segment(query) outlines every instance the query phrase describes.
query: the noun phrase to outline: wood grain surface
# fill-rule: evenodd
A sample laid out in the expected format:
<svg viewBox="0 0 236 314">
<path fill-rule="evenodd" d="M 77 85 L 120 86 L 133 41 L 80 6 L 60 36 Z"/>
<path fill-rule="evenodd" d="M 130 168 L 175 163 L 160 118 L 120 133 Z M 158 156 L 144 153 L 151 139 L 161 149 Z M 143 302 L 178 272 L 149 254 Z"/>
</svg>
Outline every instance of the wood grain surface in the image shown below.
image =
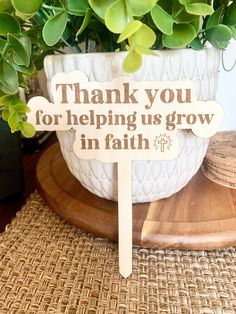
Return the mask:
<svg viewBox="0 0 236 314">
<path fill-rule="evenodd" d="M 133 204 L 133 244 L 144 247 L 155 248 L 204 249 L 212 249 L 226 247 L 236 245 L 236 191 L 219 185 L 208 180 L 200 170 L 187 186 L 179 192 L 169 198 L 149 203 L 137 204 Z M 40 193 L 51 208 L 62 217 L 82 229 L 102 237 L 106 237 L 116 241 L 118 237 L 117 214 L 117 203 L 97 197 L 81 186 L 81 184 L 71 175 L 61 154 L 58 143 L 53 145 L 43 154 L 38 163 L 36 171 L 37 186 Z"/>
</svg>

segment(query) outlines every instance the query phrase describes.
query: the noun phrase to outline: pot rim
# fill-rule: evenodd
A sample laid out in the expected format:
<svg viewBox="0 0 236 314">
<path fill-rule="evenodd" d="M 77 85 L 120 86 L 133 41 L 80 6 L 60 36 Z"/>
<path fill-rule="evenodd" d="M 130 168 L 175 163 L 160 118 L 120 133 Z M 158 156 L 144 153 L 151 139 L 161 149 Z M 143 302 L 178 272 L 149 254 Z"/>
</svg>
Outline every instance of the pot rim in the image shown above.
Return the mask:
<svg viewBox="0 0 236 314">
<path fill-rule="evenodd" d="M 104 55 L 105 56 L 111 56 L 116 55 L 114 56 L 122 55 L 124 56 L 129 52 L 125 51 L 118 51 L 114 52 L 99 52 L 79 53 L 58 54 L 52 55 L 47 55 L 44 59 L 44 63 L 49 61 L 52 59 L 75 58 L 82 58 L 100 56 Z M 220 50 L 214 47 L 205 47 L 201 50 L 196 50 L 192 48 L 169 49 L 158 50 L 154 50 L 152 51 L 156 52 L 161 55 L 168 56 L 174 55 L 181 52 L 183 53 L 187 53 L 187 54 L 191 53 L 197 54 L 211 52 L 220 53 Z M 156 56 L 144 55 L 141 57 L 154 57 Z"/>
</svg>

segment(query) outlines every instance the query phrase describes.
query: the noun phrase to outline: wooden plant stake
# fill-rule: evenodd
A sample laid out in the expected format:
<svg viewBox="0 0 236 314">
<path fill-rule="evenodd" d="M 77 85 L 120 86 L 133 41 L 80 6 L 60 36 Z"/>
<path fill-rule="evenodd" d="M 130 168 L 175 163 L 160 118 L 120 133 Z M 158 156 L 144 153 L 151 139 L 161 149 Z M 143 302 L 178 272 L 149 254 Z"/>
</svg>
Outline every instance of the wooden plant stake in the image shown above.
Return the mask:
<svg viewBox="0 0 236 314">
<path fill-rule="evenodd" d="M 118 162 L 118 228 L 119 260 L 119 265 L 120 273 L 123 277 L 127 278 L 132 272 L 132 171 L 132 162 L 128 159 L 123 161 Z"/>
<path fill-rule="evenodd" d="M 178 138 L 176 134 L 178 129 L 191 129 L 196 136 L 209 137 L 215 135 L 223 117 L 223 110 L 219 104 L 214 101 L 203 102 L 196 99 L 195 86 L 192 81 L 133 81 L 128 77 L 118 77 L 109 82 L 91 82 L 83 72 L 77 71 L 69 73 L 60 73 L 54 76 L 51 83 L 51 91 L 53 98 L 53 103 L 49 103 L 44 97 L 33 97 L 28 104 L 32 111 L 27 114 L 29 122 L 33 124 L 37 130 L 68 130 L 72 128 L 75 130 L 75 140 L 73 147 L 75 154 L 81 159 L 96 159 L 102 162 L 118 163 L 118 198 L 119 230 L 119 264 L 121 276 L 128 277 L 132 272 L 132 160 L 170 160 L 178 157 L 179 147 Z"/>
</svg>

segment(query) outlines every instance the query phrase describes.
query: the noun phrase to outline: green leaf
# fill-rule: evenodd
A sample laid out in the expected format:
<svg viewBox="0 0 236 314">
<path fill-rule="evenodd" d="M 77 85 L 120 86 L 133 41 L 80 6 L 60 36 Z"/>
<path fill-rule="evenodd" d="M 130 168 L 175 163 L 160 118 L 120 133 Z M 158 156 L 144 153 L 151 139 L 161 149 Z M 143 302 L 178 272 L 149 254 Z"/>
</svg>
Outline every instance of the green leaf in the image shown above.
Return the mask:
<svg viewBox="0 0 236 314">
<path fill-rule="evenodd" d="M 163 44 L 165 47 L 174 49 L 177 48 L 183 48 L 190 44 L 196 36 L 196 34 L 195 30 L 193 26 L 185 23 L 181 23 L 183 24 L 175 24 L 173 28 L 173 33 L 174 34 L 170 35 L 163 34 L 162 39 Z"/>
<path fill-rule="evenodd" d="M 144 24 L 142 24 L 142 25 L 132 36 L 132 45 L 136 45 L 136 44 L 144 47 L 149 48 L 153 46 L 156 40 L 156 37 L 155 33 L 151 28 Z"/>
<path fill-rule="evenodd" d="M 29 66 L 30 62 L 30 55 L 28 55 L 28 53 L 25 49 L 21 42 L 14 36 L 12 35 L 8 35 L 8 40 L 12 49 L 14 52 L 14 59 L 17 64 L 26 66 L 27 67 Z M 31 43 L 30 44 L 31 46 Z"/>
<path fill-rule="evenodd" d="M 189 24 L 193 26 L 195 30 L 196 34 L 198 34 L 200 27 L 200 17 L 198 17 L 198 18 L 191 22 Z"/>
<path fill-rule="evenodd" d="M 8 109 L 6 109 L 8 108 L 4 109 L 1 115 L 1 116 L 4 121 L 8 121 L 10 114 Z"/>
<path fill-rule="evenodd" d="M 224 24 L 226 24 L 230 26 L 235 26 L 236 24 L 236 2 L 232 2 L 232 4 L 226 8 L 224 19 Z"/>
<path fill-rule="evenodd" d="M 11 0 L 0 0 L 0 12 L 7 10 L 11 7 Z"/>
<path fill-rule="evenodd" d="M 5 95 L 1 97 L 0 98 L 0 105 L 1 107 L 8 106 L 9 106 L 9 105 L 11 102 L 13 96 L 11 95 Z"/>
<path fill-rule="evenodd" d="M 13 133 L 21 130 L 20 124 L 19 122 L 16 126 L 14 132 L 12 129 L 11 132 Z"/>
<path fill-rule="evenodd" d="M 138 20 L 136 20 L 132 21 L 130 24 L 129 23 L 120 35 L 117 41 L 117 43 L 119 43 L 123 41 L 135 33 L 143 24 L 142 22 Z"/>
<path fill-rule="evenodd" d="M 232 36 L 236 41 L 236 27 L 235 26 L 231 26 L 228 28 L 230 28 L 232 35 Z"/>
<path fill-rule="evenodd" d="M 30 112 L 30 108 L 22 101 L 20 101 L 22 102 L 18 101 L 18 104 L 11 106 L 9 108 L 10 113 L 16 112 L 20 115 L 24 115 L 29 112 Z"/>
<path fill-rule="evenodd" d="M 173 5 L 172 13 L 172 17 L 175 23 L 187 23 L 191 22 L 196 19 L 197 16 L 192 14 L 187 13 L 184 6 L 182 5 L 177 1 L 175 1 Z"/>
<path fill-rule="evenodd" d="M 189 45 L 190 47 L 196 50 L 201 50 L 203 49 L 203 45 L 201 41 L 197 36 Z"/>
<path fill-rule="evenodd" d="M 211 27 L 219 24 L 222 16 L 223 8 L 225 7 L 221 6 L 210 16 L 209 17 L 209 18 L 206 25 L 206 28 L 210 28 Z"/>
<path fill-rule="evenodd" d="M 212 6 L 209 5 L 204 3 L 193 3 L 191 4 L 186 4 L 185 9 L 186 7 L 186 11 L 191 14 L 203 16 L 212 14 L 214 11 L 212 7 Z"/>
<path fill-rule="evenodd" d="M 19 88 L 17 72 L 16 71 L 13 67 L 13 66 L 3 59 L 2 59 L 0 63 L 0 88 L 4 93 L 9 94 L 13 94 L 17 93 Z"/>
<path fill-rule="evenodd" d="M 89 0 L 89 4 L 93 10 L 100 18 L 105 19 L 105 16 L 109 7 L 115 2 L 117 1 L 115 0 Z"/>
<path fill-rule="evenodd" d="M 127 9 L 126 0 L 116 0 L 108 9 L 105 18 L 105 23 L 107 27 L 111 32 L 116 33 L 121 33 L 125 28 L 133 19 L 131 14 Z"/>
<path fill-rule="evenodd" d="M 12 112 L 9 117 L 8 120 L 9 127 L 10 127 L 12 132 L 15 132 L 18 128 L 19 122 L 21 118 L 20 117 L 18 113 L 16 112 Z"/>
<path fill-rule="evenodd" d="M 71 34 L 73 31 L 71 25 L 68 25 L 68 23 L 64 31 L 62 36 L 63 40 L 67 40 L 66 41 L 70 38 Z"/>
<path fill-rule="evenodd" d="M 82 24 L 76 34 L 76 36 L 78 36 L 85 30 L 89 23 L 91 18 L 92 10 L 89 8 L 86 12 L 86 14 L 83 20 Z"/>
<path fill-rule="evenodd" d="M 0 39 L 0 53 L 2 53 L 5 49 L 8 44 L 7 41 L 6 41 L 2 39 Z"/>
<path fill-rule="evenodd" d="M 174 22 L 172 16 L 170 15 L 158 5 L 155 5 L 153 9 L 151 11 L 151 16 L 153 20 L 153 21 L 158 29 L 165 34 L 170 35 L 173 33 L 173 24 Z"/>
<path fill-rule="evenodd" d="M 43 38 L 45 42 L 48 46 L 54 46 L 61 38 L 66 26 L 67 22 L 67 13 L 65 12 L 60 12 L 47 21 L 43 28 Z"/>
<path fill-rule="evenodd" d="M 8 33 L 12 34 L 16 34 L 20 33 L 21 30 L 20 25 L 16 18 L 9 14 L 4 12 L 0 12 L 0 35 L 7 35 Z"/>
<path fill-rule="evenodd" d="M 129 0 L 129 3 L 131 7 L 133 16 L 138 16 L 138 17 L 142 16 L 151 11 L 155 4 L 156 4 L 157 0 Z"/>
<path fill-rule="evenodd" d="M 85 15 L 87 10 L 89 7 L 88 0 L 68 0 L 67 3 L 68 13 L 72 15 L 80 16 L 84 16 Z"/>
<path fill-rule="evenodd" d="M 17 65 L 11 58 L 10 62 L 11 60 L 11 65 L 13 66 L 15 70 L 21 73 L 28 75 L 30 75 L 36 72 L 36 68 L 32 60 L 31 61 L 29 66 L 28 67 L 21 65 Z"/>
<path fill-rule="evenodd" d="M 128 54 L 125 59 L 123 65 L 123 69 L 124 67 L 125 72 L 130 73 L 137 71 L 141 66 L 142 62 L 142 58 L 140 54 L 133 49 L 131 49 L 128 53 Z"/>
<path fill-rule="evenodd" d="M 23 74 L 18 72 L 18 78 L 19 86 L 25 90 L 27 94 L 28 92 L 29 94 L 29 89 L 27 80 L 26 79 Z"/>
<path fill-rule="evenodd" d="M 18 39 L 24 48 L 29 58 L 31 57 L 32 49 L 32 43 L 29 37 L 25 35 L 22 36 Z"/>
<path fill-rule="evenodd" d="M 19 123 L 20 125 L 20 129 L 24 137 L 29 138 L 34 136 L 36 131 L 35 130 L 35 129 L 33 125 L 29 123 L 24 121 L 20 121 Z"/>
<path fill-rule="evenodd" d="M 41 6 L 42 4 L 42 0 L 27 0 L 29 1 L 23 0 L 11 0 L 13 7 L 14 5 L 15 10 L 23 14 L 28 15 L 36 13 Z"/>
<path fill-rule="evenodd" d="M 232 36 L 231 30 L 225 25 L 220 24 L 206 30 L 205 34 L 208 41 L 215 47 L 219 49 L 223 49 L 227 47 L 230 40 Z"/>
</svg>

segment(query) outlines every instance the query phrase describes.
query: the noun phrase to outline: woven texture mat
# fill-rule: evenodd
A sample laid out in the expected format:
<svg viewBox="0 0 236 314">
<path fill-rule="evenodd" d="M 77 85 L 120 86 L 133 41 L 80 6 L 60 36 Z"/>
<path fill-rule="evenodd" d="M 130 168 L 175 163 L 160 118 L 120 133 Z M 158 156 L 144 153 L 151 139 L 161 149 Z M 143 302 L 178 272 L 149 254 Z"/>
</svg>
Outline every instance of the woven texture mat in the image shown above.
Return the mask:
<svg viewBox="0 0 236 314">
<path fill-rule="evenodd" d="M 117 244 L 80 231 L 77 227 L 68 224 L 50 210 L 44 203 L 38 194 L 34 193 L 17 216 L 0 237 L 0 314 L 62 313 L 75 314 L 94 313 L 105 314 L 130 313 L 128 314 L 145 313 L 151 314 L 158 313 L 236 313 L 236 249 L 219 250 L 210 252 L 202 251 L 156 250 L 133 247 L 133 273 L 128 280 L 120 276 L 118 270 L 118 257 Z"/>
</svg>

